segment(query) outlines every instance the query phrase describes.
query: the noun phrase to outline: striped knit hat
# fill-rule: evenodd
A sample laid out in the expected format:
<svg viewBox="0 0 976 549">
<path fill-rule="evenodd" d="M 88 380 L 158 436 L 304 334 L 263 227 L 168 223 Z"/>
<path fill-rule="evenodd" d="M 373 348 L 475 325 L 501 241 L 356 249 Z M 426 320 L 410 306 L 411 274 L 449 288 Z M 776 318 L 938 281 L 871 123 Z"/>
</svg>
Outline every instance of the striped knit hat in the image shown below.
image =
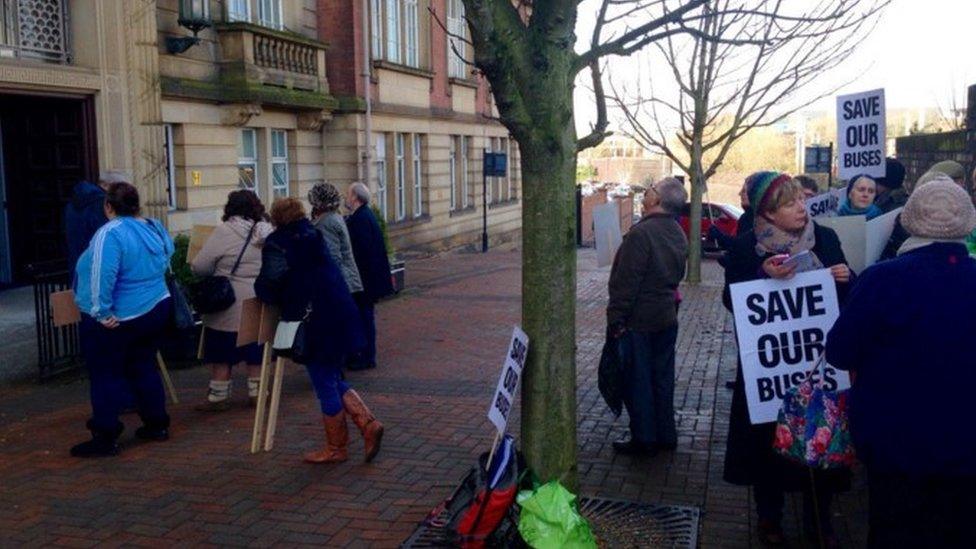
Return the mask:
<svg viewBox="0 0 976 549">
<path fill-rule="evenodd" d="M 758 213 L 764 210 L 763 208 L 778 187 L 792 179 L 790 175 L 772 171 L 761 171 L 752 174 L 746 178 L 745 182 L 750 205 L 753 212 Z"/>
</svg>

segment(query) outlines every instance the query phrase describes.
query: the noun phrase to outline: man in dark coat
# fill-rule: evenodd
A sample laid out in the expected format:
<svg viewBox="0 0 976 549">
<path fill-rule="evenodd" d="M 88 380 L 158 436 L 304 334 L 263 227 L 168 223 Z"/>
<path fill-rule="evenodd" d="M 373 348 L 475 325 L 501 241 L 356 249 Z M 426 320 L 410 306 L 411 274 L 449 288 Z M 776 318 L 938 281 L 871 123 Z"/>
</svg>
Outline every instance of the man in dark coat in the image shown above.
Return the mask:
<svg viewBox="0 0 976 549">
<path fill-rule="evenodd" d="M 72 198 L 65 208 L 64 219 L 67 246 L 69 271 L 73 272 L 78 259 L 88 247 L 92 238 L 99 228 L 108 221 L 104 211 L 105 191 L 111 183 L 120 182 L 130 182 L 124 172 L 110 171 L 102 173 L 96 185 L 86 180 L 78 181 L 73 190 Z"/>
<path fill-rule="evenodd" d="M 688 197 L 683 186 L 677 179 L 668 178 L 648 187 L 643 204 L 644 216 L 627 234 L 616 254 L 610 277 L 607 319 L 610 336 L 618 339 L 627 386 L 623 396 L 630 420 L 630 438 L 614 442 L 614 449 L 620 453 L 653 455 L 660 449 L 673 449 L 677 442 L 673 403 L 674 393 L 675 345 L 678 331 L 677 306 L 678 285 L 684 276 L 688 250 L 687 239 L 675 219 Z"/>
<path fill-rule="evenodd" d="M 352 294 L 359 309 L 367 342 L 365 350 L 350 361 L 349 368 L 353 370 L 372 368 L 376 366 L 376 334 L 374 309 L 377 301 L 394 293 L 388 254 L 380 226 L 369 206 L 370 194 L 368 187 L 358 182 L 350 186 L 347 196 L 346 203 L 351 212 L 346 221 L 355 260 L 363 287 L 363 291 Z"/>
</svg>

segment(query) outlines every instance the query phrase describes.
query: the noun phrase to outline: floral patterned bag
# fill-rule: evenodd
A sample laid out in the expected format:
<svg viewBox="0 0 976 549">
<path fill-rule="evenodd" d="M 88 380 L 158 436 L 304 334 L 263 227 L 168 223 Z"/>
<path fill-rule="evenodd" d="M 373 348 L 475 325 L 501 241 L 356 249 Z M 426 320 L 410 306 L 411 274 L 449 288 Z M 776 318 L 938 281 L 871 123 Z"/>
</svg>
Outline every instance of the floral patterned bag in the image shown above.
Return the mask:
<svg viewBox="0 0 976 549">
<path fill-rule="evenodd" d="M 855 454 L 848 426 L 848 390 L 831 391 L 824 388 L 821 382 L 822 376 L 814 375 L 826 364 L 825 357 L 821 357 L 802 383 L 788 391 L 784 399 L 778 418 L 773 446 L 775 452 L 791 460 L 815 469 L 851 468 L 854 464 Z"/>
</svg>

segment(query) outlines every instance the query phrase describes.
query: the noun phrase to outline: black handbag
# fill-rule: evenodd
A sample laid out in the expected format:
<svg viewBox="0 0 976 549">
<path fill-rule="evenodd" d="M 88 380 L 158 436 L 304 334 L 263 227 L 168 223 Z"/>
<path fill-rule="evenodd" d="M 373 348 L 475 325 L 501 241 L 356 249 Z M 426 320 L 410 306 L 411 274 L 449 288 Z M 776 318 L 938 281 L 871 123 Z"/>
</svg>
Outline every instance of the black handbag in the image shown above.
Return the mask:
<svg viewBox="0 0 976 549">
<path fill-rule="evenodd" d="M 164 278 L 171 301 L 170 328 L 174 329 L 178 331 L 187 330 L 195 327 L 195 322 L 192 309 L 189 304 L 186 292 L 178 280 L 172 268 L 172 264 L 168 262 Z M 149 219 L 147 222 L 159 236 L 161 240 L 166 241 L 165 230 L 154 220 Z"/>
<path fill-rule="evenodd" d="M 211 275 L 203 278 L 191 285 L 189 289 L 191 302 L 196 310 L 202 314 L 212 314 L 226 310 L 232 306 L 236 299 L 235 293 L 229 278 L 225 276 Z M 250 230 L 231 271 L 231 275 L 235 274 L 254 233 L 257 223 L 255 221 Z"/>
<path fill-rule="evenodd" d="M 308 364 L 312 357 L 311 342 L 308 336 L 308 323 L 312 312 L 309 304 L 304 319 L 297 321 L 279 321 L 272 343 L 272 348 L 278 356 L 286 357 L 299 364 Z"/>
</svg>

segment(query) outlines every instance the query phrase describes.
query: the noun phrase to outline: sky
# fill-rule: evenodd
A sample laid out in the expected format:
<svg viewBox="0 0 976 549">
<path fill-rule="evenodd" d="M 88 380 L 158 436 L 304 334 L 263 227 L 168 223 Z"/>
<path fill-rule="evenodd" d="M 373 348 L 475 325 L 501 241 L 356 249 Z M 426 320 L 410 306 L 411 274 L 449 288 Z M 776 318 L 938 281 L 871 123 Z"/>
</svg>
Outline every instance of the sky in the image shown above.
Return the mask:
<svg viewBox="0 0 976 549">
<path fill-rule="evenodd" d="M 971 27 L 976 19 L 976 0 L 894 0 L 883 13 L 879 22 L 871 34 L 860 38 L 862 42 L 852 56 L 841 66 L 823 76 L 822 89 L 826 90 L 852 79 L 839 93 L 848 93 L 884 88 L 888 108 L 948 107 L 954 93 L 958 107 L 965 107 L 967 85 L 976 84 L 976 35 Z M 592 97 L 577 85 L 576 114 L 578 132 L 585 132 L 595 117 Z M 580 7 L 577 33 L 581 42 L 590 35 L 598 3 L 594 0 L 586 0 Z M 634 73 L 631 69 L 634 60 L 618 60 L 611 61 L 610 71 L 615 79 Z M 824 98 L 806 110 L 834 111 L 834 98 Z M 792 2 L 804 2 L 810 0 L 788 0 Z M 585 49 L 581 43 L 576 50 Z M 814 88 L 810 88 L 811 94 L 816 95 Z"/>
</svg>

